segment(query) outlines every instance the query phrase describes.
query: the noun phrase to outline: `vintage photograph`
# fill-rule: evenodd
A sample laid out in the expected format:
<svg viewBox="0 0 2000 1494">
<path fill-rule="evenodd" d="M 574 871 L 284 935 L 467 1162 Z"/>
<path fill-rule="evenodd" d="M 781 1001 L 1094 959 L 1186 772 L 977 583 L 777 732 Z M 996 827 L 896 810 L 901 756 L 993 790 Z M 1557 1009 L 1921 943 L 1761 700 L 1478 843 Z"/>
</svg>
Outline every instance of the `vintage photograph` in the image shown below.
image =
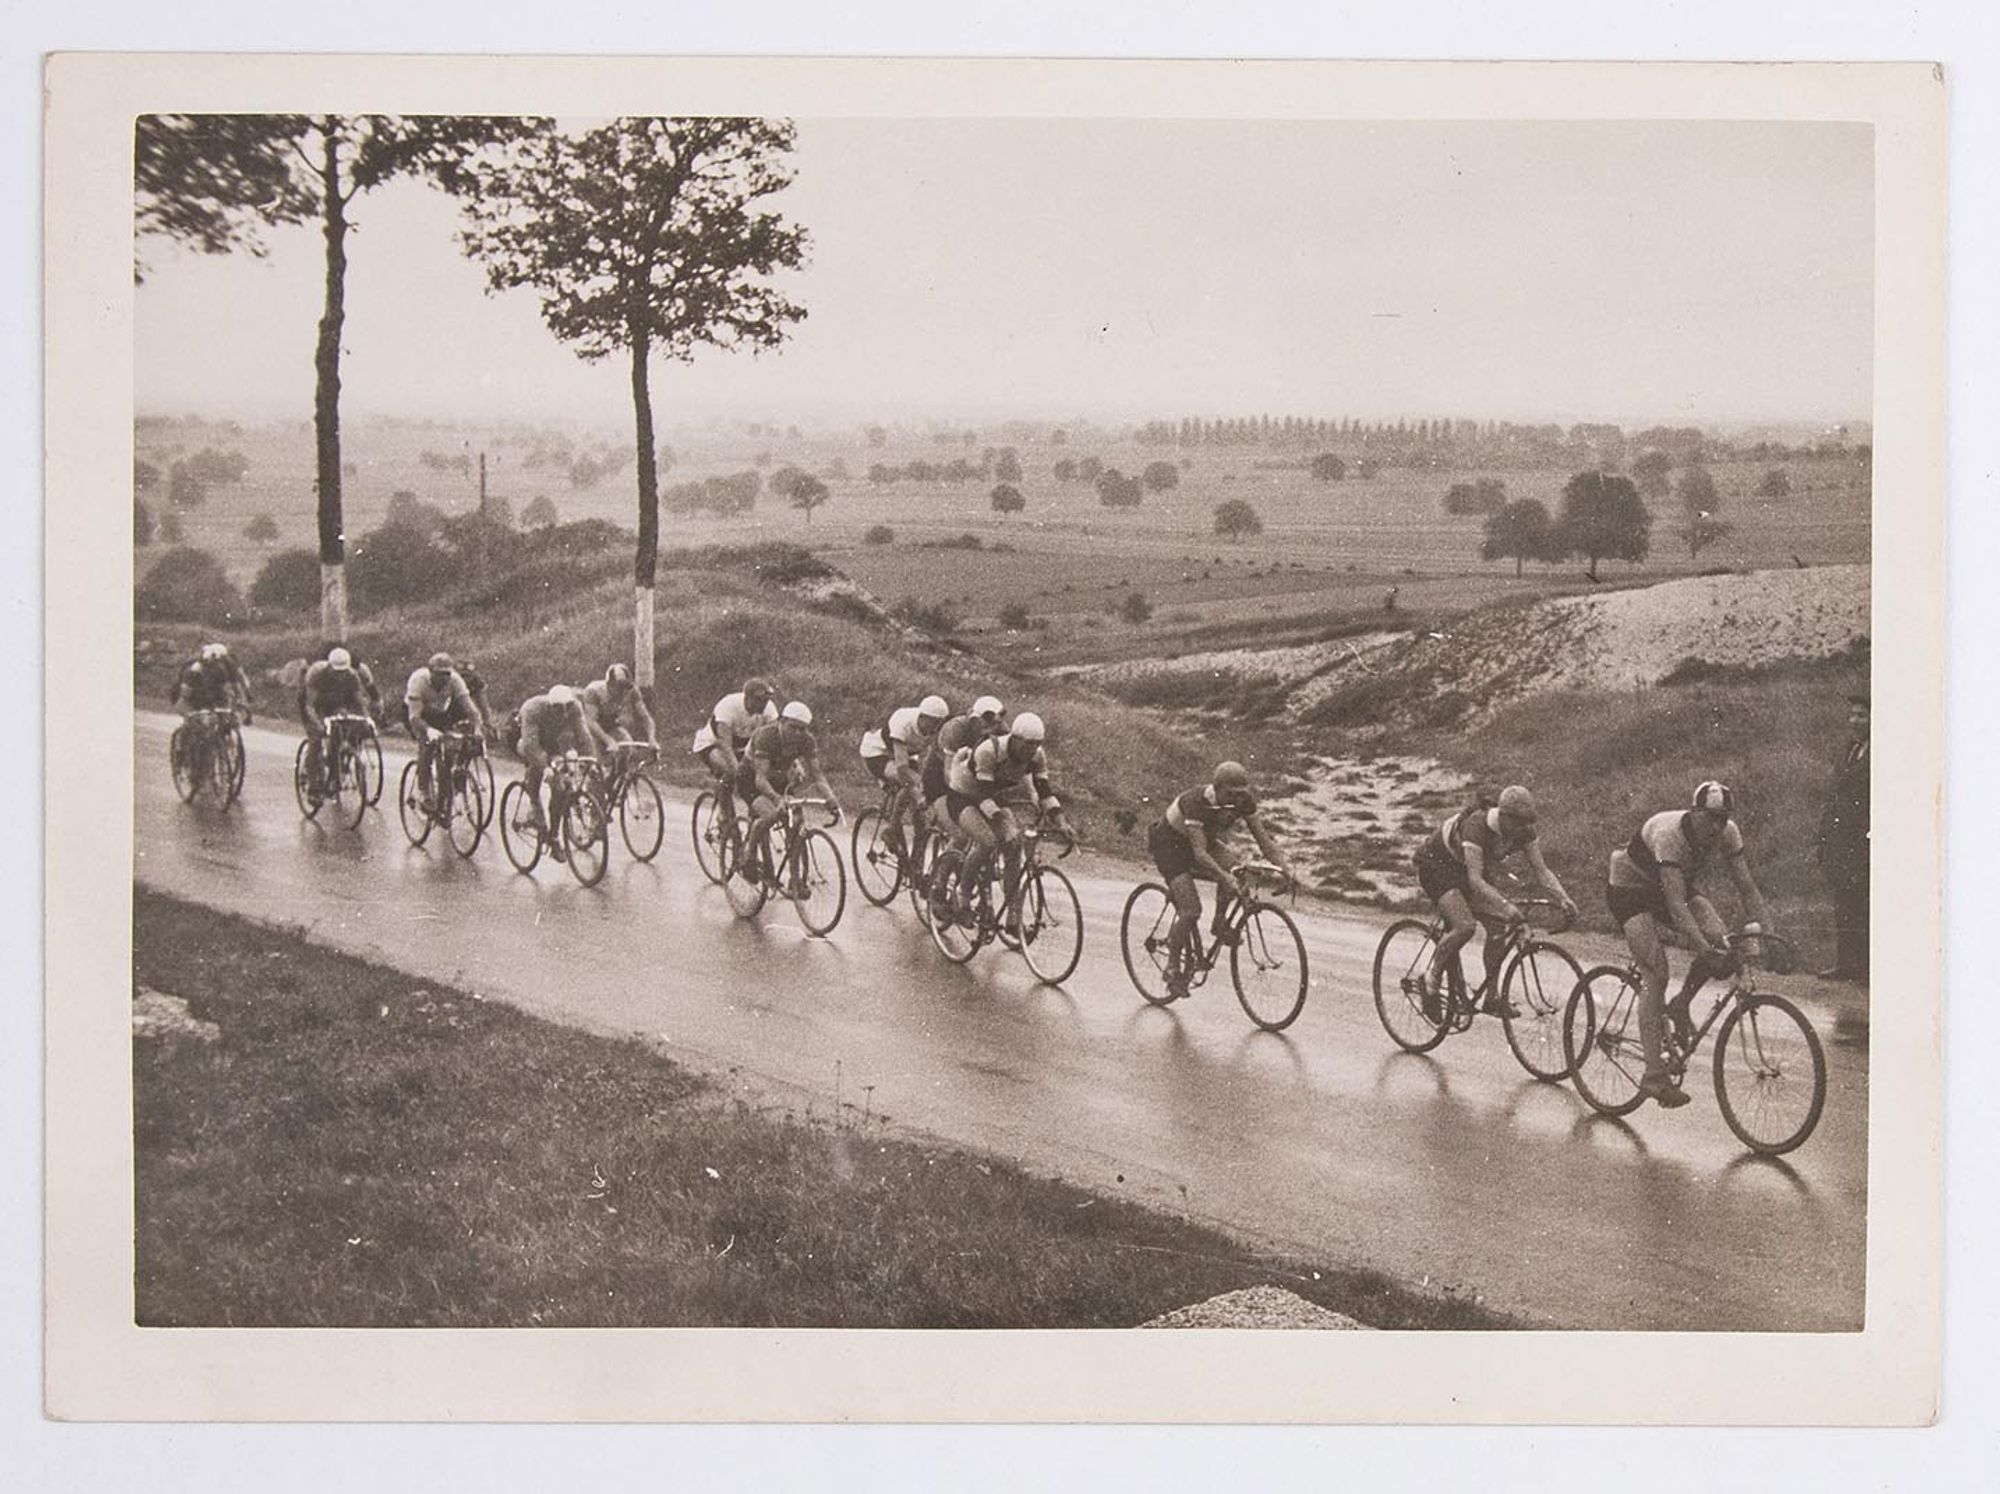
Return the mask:
<svg viewBox="0 0 2000 1494">
<path fill-rule="evenodd" d="M 1932 356 L 1940 117 L 1917 71 L 1349 66 L 370 62 L 219 57 L 52 68 L 49 264 L 49 805 L 71 802 L 112 742 L 112 833 L 49 843 L 49 1403 L 58 1415 L 943 1420 L 1906 1420 L 1927 1416 L 1936 1369 L 1937 953 L 1942 403 Z"/>
</svg>

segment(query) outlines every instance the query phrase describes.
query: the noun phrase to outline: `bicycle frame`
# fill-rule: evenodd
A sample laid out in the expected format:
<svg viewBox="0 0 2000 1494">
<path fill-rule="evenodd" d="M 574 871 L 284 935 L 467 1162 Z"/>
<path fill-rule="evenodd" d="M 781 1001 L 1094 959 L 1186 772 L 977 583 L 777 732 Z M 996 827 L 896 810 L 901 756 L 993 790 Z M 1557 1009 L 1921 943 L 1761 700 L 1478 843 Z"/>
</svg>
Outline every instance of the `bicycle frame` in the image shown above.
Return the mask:
<svg viewBox="0 0 2000 1494">
<path fill-rule="evenodd" d="M 1758 954 L 1749 952 L 1751 947 L 1768 944 L 1779 947 L 1784 953 L 1784 963 L 1796 958 L 1791 942 L 1775 935 L 1741 933 L 1728 935 L 1728 944 L 1739 956 L 1738 970 L 1728 980 L 1727 986 L 1716 995 L 1706 1016 L 1692 1028 L 1692 1035 L 1683 1047 L 1673 1023 L 1667 1023 L 1663 1055 L 1678 1077 L 1685 1072 L 1710 1032 L 1729 1012 L 1746 1003 L 1756 994 L 1755 968 Z M 1624 976 L 1636 990 L 1643 990 L 1643 974 L 1635 963 L 1628 963 Z"/>
<path fill-rule="evenodd" d="M 1255 883 L 1263 881 L 1281 886 L 1288 878 L 1275 864 L 1262 861 L 1247 861 L 1234 868 L 1242 893 L 1233 899 L 1223 922 L 1231 939 L 1215 936 L 1205 945 L 1199 918 L 1190 932 L 1189 966 L 1185 971 L 1190 988 L 1199 988 L 1214 969 L 1224 949 L 1235 939 L 1239 939 L 1250 919 L 1259 909 L 1274 904 L 1255 891 Z"/>
<path fill-rule="evenodd" d="M 1524 918 L 1500 925 L 1497 933 L 1489 933 L 1488 940 L 1500 939 L 1499 957 L 1490 962 L 1478 984 L 1468 992 L 1462 969 L 1455 959 L 1445 972 L 1453 1006 L 1473 1009 L 1494 994 L 1494 982 L 1503 977 L 1512 958 L 1529 940 L 1532 926 L 1525 915 L 1527 910 L 1537 908 L 1557 908 L 1562 905 L 1551 897 L 1520 897 L 1511 899 L 1524 913 Z M 1427 935 L 1434 947 L 1448 931 L 1448 921 L 1440 913 L 1432 919 Z M 1560 934 L 1569 926 L 1566 919 L 1549 929 L 1550 934 Z"/>
</svg>

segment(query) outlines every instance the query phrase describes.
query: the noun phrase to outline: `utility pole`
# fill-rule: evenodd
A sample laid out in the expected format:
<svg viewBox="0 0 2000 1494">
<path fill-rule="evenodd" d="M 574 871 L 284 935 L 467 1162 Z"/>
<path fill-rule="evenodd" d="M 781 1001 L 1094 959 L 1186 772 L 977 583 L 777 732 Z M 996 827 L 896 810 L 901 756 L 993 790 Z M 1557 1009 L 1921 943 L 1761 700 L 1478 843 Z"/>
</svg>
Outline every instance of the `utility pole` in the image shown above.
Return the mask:
<svg viewBox="0 0 2000 1494">
<path fill-rule="evenodd" d="M 487 509 L 487 460 L 486 453 L 482 450 L 479 454 L 479 511 L 482 517 L 486 517 Z"/>
</svg>

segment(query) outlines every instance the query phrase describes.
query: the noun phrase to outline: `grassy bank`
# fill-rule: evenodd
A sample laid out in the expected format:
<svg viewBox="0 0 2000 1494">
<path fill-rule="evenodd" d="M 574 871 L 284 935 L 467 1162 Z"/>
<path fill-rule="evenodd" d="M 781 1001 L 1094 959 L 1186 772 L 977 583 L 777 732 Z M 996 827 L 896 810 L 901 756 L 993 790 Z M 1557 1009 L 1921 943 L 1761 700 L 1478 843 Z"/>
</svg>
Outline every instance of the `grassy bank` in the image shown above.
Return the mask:
<svg viewBox="0 0 2000 1494">
<path fill-rule="evenodd" d="M 878 1120 L 752 1105 L 633 1042 L 591 1036 L 309 945 L 298 938 L 140 889 L 135 894 L 136 977 L 220 1028 L 219 1039 L 135 1041 L 137 1317 L 145 1325 L 1121 1327 L 1246 1284 L 1275 1283 L 1371 1325 L 1405 1328 L 1488 1328 L 1511 1324 L 1458 1297 L 1411 1293 L 1375 1275 L 1260 1257 L 1225 1236 L 968 1153 L 890 1135 Z"/>
</svg>

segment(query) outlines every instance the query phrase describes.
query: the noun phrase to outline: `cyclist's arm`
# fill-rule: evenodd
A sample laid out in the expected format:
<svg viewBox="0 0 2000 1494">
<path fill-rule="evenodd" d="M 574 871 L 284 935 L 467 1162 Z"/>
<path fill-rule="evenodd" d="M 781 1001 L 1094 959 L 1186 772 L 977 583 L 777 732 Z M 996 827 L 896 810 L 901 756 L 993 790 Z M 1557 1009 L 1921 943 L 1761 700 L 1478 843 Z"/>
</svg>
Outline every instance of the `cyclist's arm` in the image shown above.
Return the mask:
<svg viewBox="0 0 2000 1494">
<path fill-rule="evenodd" d="M 1520 911 L 1504 893 L 1487 879 L 1484 849 L 1467 834 L 1461 857 L 1466 868 L 1468 883 L 1477 909 L 1492 912 L 1510 921 L 1520 918 Z"/>
<path fill-rule="evenodd" d="M 635 733 L 638 739 L 658 749 L 657 726 L 644 700 L 635 689 L 630 697 L 629 710 Z"/>
<path fill-rule="evenodd" d="M 1576 906 L 1555 874 L 1547 865 L 1538 841 L 1531 840 L 1525 848 L 1524 853 L 1537 883 L 1555 896 L 1572 918 L 1576 913 Z"/>
<path fill-rule="evenodd" d="M 609 753 L 614 743 L 614 738 L 603 726 L 598 719 L 596 712 L 587 708 L 582 708 L 583 722 L 593 753 L 600 756 Z"/>
<path fill-rule="evenodd" d="M 1709 938 L 1696 920 L 1688 903 L 1688 884 L 1684 871 L 1677 865 L 1662 863 L 1660 870 L 1660 889 L 1672 924 L 1691 949 L 1702 951 L 1711 948 Z"/>
<path fill-rule="evenodd" d="M 752 771 L 757 797 L 783 798 L 782 792 L 776 785 L 771 773 L 771 759 L 761 754 L 751 751 L 744 760 L 748 762 Z"/>
<path fill-rule="evenodd" d="M 1182 832 L 1189 844 L 1196 867 L 1208 873 L 1225 893 L 1231 896 L 1238 895 L 1240 889 L 1233 872 L 1215 855 L 1207 834 L 1200 824 L 1189 821 Z"/>
<path fill-rule="evenodd" d="M 1244 822 L 1264 857 L 1279 868 L 1290 879 L 1296 882 L 1297 878 L 1288 858 L 1279 846 L 1259 815 L 1252 814 Z"/>
<path fill-rule="evenodd" d="M 838 819 L 842 812 L 837 796 L 829 783 L 816 755 L 801 761 L 800 766 L 809 782 L 809 786 L 818 796 L 826 798 L 833 816 Z"/>
<path fill-rule="evenodd" d="M 1747 854 L 1740 852 L 1730 858 L 1728 863 L 1730 875 L 1747 915 L 1747 919 L 1758 923 L 1765 932 L 1775 932 L 1774 927 L 1769 918 L 1764 901 L 1749 869 Z"/>
<path fill-rule="evenodd" d="M 404 700 L 407 726 L 412 736 L 421 743 L 427 740 L 433 731 L 425 721 L 424 699 L 421 691 L 406 693 Z"/>
</svg>

